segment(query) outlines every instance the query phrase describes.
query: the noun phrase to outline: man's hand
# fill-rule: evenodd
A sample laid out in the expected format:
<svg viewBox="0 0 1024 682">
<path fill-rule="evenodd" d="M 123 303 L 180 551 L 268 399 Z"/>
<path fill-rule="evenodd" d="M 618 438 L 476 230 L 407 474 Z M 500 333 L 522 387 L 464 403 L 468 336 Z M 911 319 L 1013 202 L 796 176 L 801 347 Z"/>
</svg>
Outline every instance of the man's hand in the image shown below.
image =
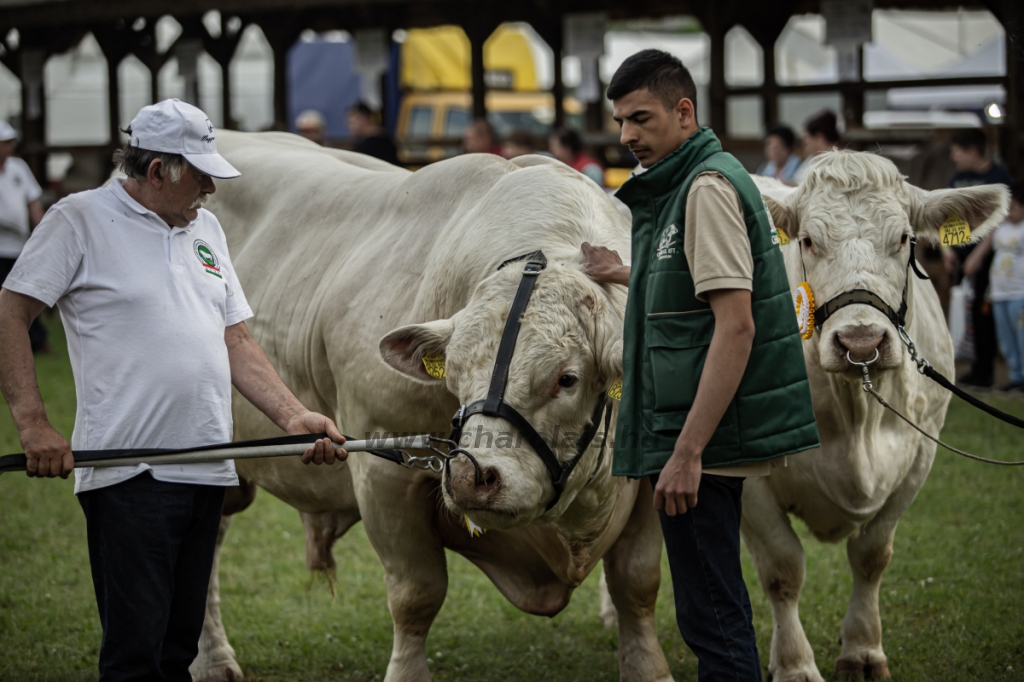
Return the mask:
<svg viewBox="0 0 1024 682">
<path fill-rule="evenodd" d="M 673 454 L 661 472 L 654 493 L 654 505 L 656 510 L 664 511 L 666 515 L 671 517 L 677 514 L 684 514 L 687 510 L 696 506 L 698 499 L 698 490 L 701 478 L 701 453 L 689 449 L 677 442 Z"/>
<path fill-rule="evenodd" d="M 585 241 L 580 248 L 587 260 L 584 269 L 585 273 L 596 282 L 618 284 L 629 286 L 630 267 L 624 265 L 618 253 L 603 246 L 594 246 Z"/>
<path fill-rule="evenodd" d="M 346 460 L 348 453 L 342 447 L 335 448 L 334 443 L 343 444 L 345 440 L 332 420 L 323 415 L 309 411 L 305 411 L 297 414 L 288 421 L 285 429 L 287 433 L 294 435 L 325 432 L 330 437 L 318 440 L 306 450 L 301 459 L 304 464 L 333 464 L 336 458 L 340 461 Z"/>
<path fill-rule="evenodd" d="M 19 431 L 19 438 L 27 459 L 27 475 L 31 477 L 54 477 L 59 476 L 66 479 L 74 467 L 74 458 L 69 444 L 47 421 L 27 426 Z"/>
</svg>

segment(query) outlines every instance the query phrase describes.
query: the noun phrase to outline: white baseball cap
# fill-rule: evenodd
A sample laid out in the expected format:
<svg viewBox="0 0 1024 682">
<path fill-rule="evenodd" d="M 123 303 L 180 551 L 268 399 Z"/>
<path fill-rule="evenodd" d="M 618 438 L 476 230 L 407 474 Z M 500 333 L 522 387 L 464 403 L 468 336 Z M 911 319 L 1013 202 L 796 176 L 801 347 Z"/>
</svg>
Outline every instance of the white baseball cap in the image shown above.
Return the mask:
<svg viewBox="0 0 1024 682">
<path fill-rule="evenodd" d="M 9 141 L 17 139 L 18 136 L 15 130 L 7 121 L 0 119 L 0 141 Z"/>
<path fill-rule="evenodd" d="M 131 146 L 152 151 L 180 154 L 198 170 L 214 178 L 234 178 L 242 174 L 217 152 L 214 128 L 205 113 L 195 106 L 176 99 L 169 99 L 142 108 L 130 124 L 131 134 Z"/>
</svg>

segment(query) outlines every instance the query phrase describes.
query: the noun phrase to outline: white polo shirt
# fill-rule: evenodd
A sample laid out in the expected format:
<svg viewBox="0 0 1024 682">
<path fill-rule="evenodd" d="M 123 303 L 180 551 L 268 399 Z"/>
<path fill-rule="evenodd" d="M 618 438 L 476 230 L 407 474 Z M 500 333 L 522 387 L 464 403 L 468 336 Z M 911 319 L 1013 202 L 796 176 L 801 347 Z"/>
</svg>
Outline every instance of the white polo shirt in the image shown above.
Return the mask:
<svg viewBox="0 0 1024 682">
<path fill-rule="evenodd" d="M 230 261 L 223 230 L 213 214 L 200 208 L 197 219 L 185 228 L 171 227 L 129 196 L 117 178 L 106 187 L 74 194 L 53 205 L 33 233 L 3 287 L 59 307 L 67 337 L 78 402 L 72 449 L 184 448 L 230 441 L 232 437 L 230 365 L 224 338 L 225 328 L 253 316 Z M 122 467 L 101 469 L 76 468 L 75 494 L 115 484 L 148 470 L 160 481 L 226 486 L 238 484 L 233 462 L 219 463 Z"/>
<path fill-rule="evenodd" d="M 21 158 L 10 157 L 5 161 L 3 170 L 0 174 L 0 258 L 17 258 L 29 238 L 30 230 L 28 204 L 40 198 L 41 189 L 28 166 Z"/>
</svg>

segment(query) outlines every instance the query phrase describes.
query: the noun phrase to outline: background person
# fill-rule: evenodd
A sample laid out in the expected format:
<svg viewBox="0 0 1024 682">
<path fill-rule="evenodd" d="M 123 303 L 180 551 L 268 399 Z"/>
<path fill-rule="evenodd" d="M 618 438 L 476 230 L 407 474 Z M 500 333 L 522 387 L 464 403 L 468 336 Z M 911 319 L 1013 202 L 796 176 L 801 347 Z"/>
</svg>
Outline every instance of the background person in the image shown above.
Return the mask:
<svg viewBox="0 0 1024 682">
<path fill-rule="evenodd" d="M 344 442 L 330 418 L 308 411 L 286 387 L 243 323 L 252 314 L 235 274 L 220 224 L 201 204 L 216 189 L 212 178 L 236 178 L 240 173 L 217 153 L 213 128 L 203 111 L 175 99 L 142 108 L 129 127 L 130 141 L 114 158 L 128 178 L 112 180 L 108 186 L 71 195 L 54 205 L 36 229 L 0 294 L 0 389 L 7 400 L 27 458 L 28 476 L 67 476 L 74 466 L 71 446 L 49 423 L 38 389 L 27 334 L 29 324 L 45 306 L 58 305 L 65 325 L 78 405 L 72 444 L 75 449 L 189 448 L 232 440 L 231 385 L 289 434 L 328 433 L 304 452 L 303 462 L 333 463 L 336 453 L 331 441 Z M 144 681 L 191 682 L 189 667 L 197 654 L 225 487 L 239 484 L 232 461 L 213 463 L 75 469 L 75 492 L 85 514 L 91 569 L 103 633 L 99 659 L 100 682 Z"/>
<path fill-rule="evenodd" d="M 964 275 L 976 277 L 977 271 L 990 261 L 989 293 L 998 346 L 1009 368 L 1009 383 L 999 389 L 1017 391 L 1024 390 L 1024 184 L 1018 183 L 1011 186 L 1011 197 L 1010 210 L 1006 221 L 989 234 L 966 259 L 964 265 Z"/>
<path fill-rule="evenodd" d="M 496 133 L 490 122 L 482 118 L 476 118 L 465 128 L 462 146 L 463 153 L 488 153 L 502 156 L 501 146 L 498 142 Z"/>
<path fill-rule="evenodd" d="M 511 159 L 525 155 L 538 153 L 541 148 L 541 143 L 538 137 L 531 131 L 527 129 L 516 129 L 509 134 L 502 144 L 502 155 L 507 159 Z"/>
<path fill-rule="evenodd" d="M 569 128 L 562 127 L 553 131 L 549 138 L 549 148 L 554 157 L 597 183 L 600 187 L 604 187 L 604 167 L 595 159 L 583 151 L 583 142 L 578 132 Z"/>
<path fill-rule="evenodd" d="M 774 178 L 788 184 L 795 184 L 794 177 L 801 162 L 800 158 L 794 153 L 795 141 L 795 134 L 792 129 L 784 125 L 780 125 L 771 128 L 766 134 L 764 142 L 764 153 L 766 161 L 757 172 L 761 176 Z"/>
<path fill-rule="evenodd" d="M 791 181 L 795 184 L 799 184 L 817 155 L 841 145 L 841 136 L 838 129 L 837 115 L 833 111 L 825 110 L 805 121 L 802 141 L 805 158 L 795 172 Z"/>
<path fill-rule="evenodd" d="M 395 165 L 399 165 L 396 146 L 392 138 L 379 123 L 378 114 L 362 101 L 350 107 L 347 113 L 347 123 L 349 131 L 355 139 L 352 150 L 356 152 L 374 157 Z"/>
<path fill-rule="evenodd" d="M 623 386 L 614 446 L 613 474 L 650 479 L 669 558 L 679 628 L 687 644 L 697 656 L 699 681 L 759 682 L 761 671 L 749 599 L 742 574 L 739 530 L 744 477 L 769 475 L 771 459 L 819 446 L 801 345 L 781 252 L 772 241 L 773 228 L 765 212 L 741 208 L 763 206 L 760 193 L 740 163 L 724 151 L 714 133 L 696 120 L 696 88 L 689 72 L 677 58 L 659 50 L 644 50 L 624 60 L 606 90 L 622 139 L 646 171 L 629 179 L 616 194 L 632 211 L 632 268 L 607 248 L 583 244 L 587 272 L 595 281 L 629 286 L 624 325 Z M 769 392 L 787 408 L 785 420 L 742 406 L 749 397 Z M 791 367 L 793 373 L 783 380 L 774 372 L 745 372 L 749 363 L 757 367 Z M 658 348 L 659 372 L 652 369 L 650 344 Z M 751 459 L 749 447 L 772 454 Z"/>
<path fill-rule="evenodd" d="M 29 238 L 30 232 L 42 219 L 44 213 L 40 200 L 42 191 L 27 164 L 21 159 L 14 156 L 17 133 L 6 121 L 0 120 L 0 286 L 4 282 Z M 47 347 L 47 333 L 40 320 L 34 319 L 29 331 L 32 352 L 39 352 Z"/>
<path fill-rule="evenodd" d="M 297 116 L 295 124 L 297 134 L 322 146 L 326 146 L 326 122 L 323 115 L 317 110 L 310 109 L 304 111 Z"/>
<path fill-rule="evenodd" d="M 970 370 L 956 379 L 958 384 L 981 388 L 991 387 L 994 380 L 994 364 L 997 347 L 995 323 L 990 302 L 986 299 L 992 262 L 992 251 L 985 252 L 969 273 L 961 269 L 976 248 L 976 243 L 943 249 L 943 255 L 946 268 L 955 283 L 965 276 L 969 279 L 973 292 L 970 313 L 970 332 L 974 352 Z M 1012 177 L 1005 167 L 993 161 L 987 154 L 987 141 L 983 130 L 974 128 L 954 131 L 950 137 L 950 157 L 957 169 L 949 182 L 951 189 L 989 184 L 1012 185 Z"/>
</svg>

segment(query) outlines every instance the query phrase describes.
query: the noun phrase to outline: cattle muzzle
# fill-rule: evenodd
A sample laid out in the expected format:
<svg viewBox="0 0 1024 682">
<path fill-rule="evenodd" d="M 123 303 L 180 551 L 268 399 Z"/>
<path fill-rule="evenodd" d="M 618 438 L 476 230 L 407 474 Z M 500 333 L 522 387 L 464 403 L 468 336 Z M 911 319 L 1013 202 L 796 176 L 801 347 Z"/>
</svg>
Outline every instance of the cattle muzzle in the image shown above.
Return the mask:
<svg viewBox="0 0 1024 682">
<path fill-rule="evenodd" d="M 499 471 L 494 467 L 487 467 L 479 468 L 474 461 L 472 465 L 452 462 L 449 467 L 444 482 L 445 488 L 454 504 L 463 509 L 485 509 L 491 506 L 495 497 L 502 487 L 502 477 Z"/>
<path fill-rule="evenodd" d="M 607 432 L 611 414 L 605 393 L 601 393 L 589 424 L 577 442 L 577 452 L 571 460 L 562 465 L 544 438 L 519 412 L 509 405 L 503 399 L 508 380 L 508 375 L 522 320 L 537 279 L 548 263 L 545 256 L 540 250 L 502 262 L 498 269 L 515 262 L 525 261 L 521 280 L 507 318 L 500 342 L 488 392 L 486 398 L 461 406 L 452 419 L 452 430 L 449 440 L 457 445 L 450 455 L 464 454 L 474 462 L 476 478 L 473 483 L 476 490 L 486 485 L 485 474 L 471 454 L 459 445 L 464 427 L 468 418 L 474 415 L 481 415 L 503 419 L 514 427 L 536 453 L 549 472 L 555 493 L 544 511 L 548 511 L 558 503 L 571 475 L 576 468 L 596 434 L 604 413 Z M 598 468 L 604 449 L 603 440 L 598 461 Z M 451 467 L 449 458 L 449 482 L 451 479 Z"/>
<path fill-rule="evenodd" d="M 893 337 L 889 330 L 877 324 L 859 324 L 855 325 L 846 325 L 831 332 L 831 342 L 832 368 L 842 371 L 854 371 L 858 363 L 872 361 L 878 362 L 878 368 L 893 368 L 899 365 L 898 346 L 892 343 Z"/>
</svg>

